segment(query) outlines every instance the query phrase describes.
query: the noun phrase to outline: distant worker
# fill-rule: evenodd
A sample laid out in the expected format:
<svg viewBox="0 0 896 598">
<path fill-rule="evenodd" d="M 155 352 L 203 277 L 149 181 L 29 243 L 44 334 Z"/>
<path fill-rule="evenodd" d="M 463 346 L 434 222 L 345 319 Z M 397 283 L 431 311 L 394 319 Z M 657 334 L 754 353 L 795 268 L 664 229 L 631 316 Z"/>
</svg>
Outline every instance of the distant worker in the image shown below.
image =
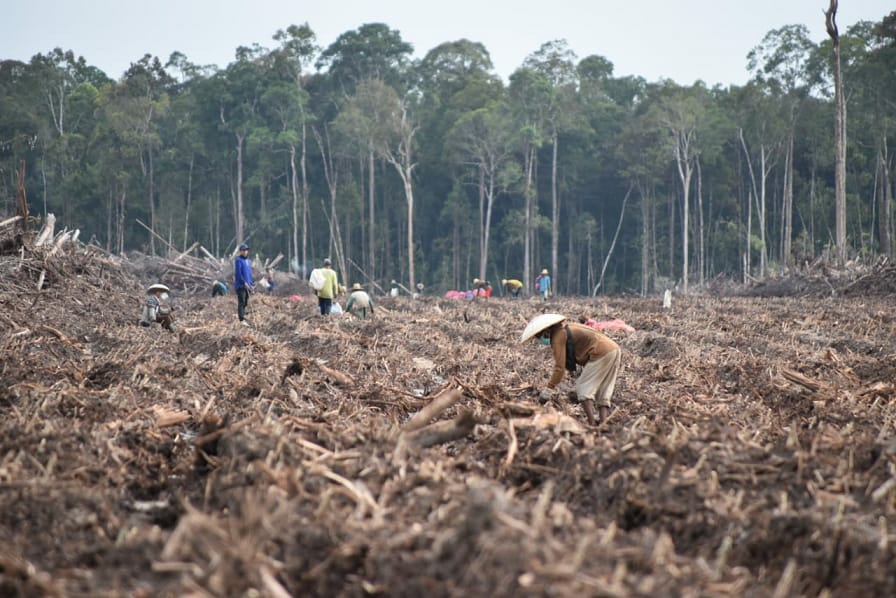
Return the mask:
<svg viewBox="0 0 896 598">
<path fill-rule="evenodd" d="M 321 315 L 328 315 L 332 312 L 333 301 L 339 293 L 340 287 L 336 273 L 332 268 L 332 261 L 327 257 L 323 262 L 323 267 L 319 270 L 323 276 L 323 282 L 321 286 L 317 291 L 318 303 L 319 310 Z"/>
<path fill-rule="evenodd" d="M 552 293 L 552 281 L 548 269 L 543 269 L 539 275 L 535 280 L 535 290 L 542 298 L 546 302 Z"/>
<path fill-rule="evenodd" d="M 416 286 L 416 292 L 411 296 L 415 299 L 423 295 L 424 289 L 425 288 L 423 283 L 417 283 Z"/>
<path fill-rule="evenodd" d="M 502 279 L 501 283 L 505 290 L 510 295 L 512 299 L 519 299 L 522 287 L 524 286 L 522 282 L 516 279 Z"/>
<path fill-rule="evenodd" d="M 148 287 L 146 300 L 144 304 L 140 325 L 144 327 L 149 327 L 158 322 L 162 327 L 170 332 L 174 332 L 174 319 L 172 313 L 173 308 L 168 303 L 170 289 L 159 282 Z"/>
<path fill-rule="evenodd" d="M 393 278 L 390 282 L 390 288 L 389 295 L 394 298 L 399 296 L 399 285 Z"/>
<path fill-rule="evenodd" d="M 362 319 L 366 319 L 368 309 L 372 316 L 374 312 L 374 304 L 368 293 L 364 291 L 359 283 L 355 283 L 352 287 L 350 296 L 345 309 L 346 313 L 351 313 Z"/>
<path fill-rule="evenodd" d="M 480 297 L 489 298 L 492 293 L 492 287 L 489 281 L 485 280 L 481 280 L 477 278 L 473 278 L 473 293 L 474 297 Z"/>
<path fill-rule="evenodd" d="M 254 284 L 251 263 L 248 257 L 249 246 L 244 243 L 239 246 L 239 253 L 234 261 L 234 286 L 237 296 L 238 318 L 241 323 L 248 325 L 245 319 L 249 298 L 249 294 L 254 290 Z"/>
<path fill-rule="evenodd" d="M 212 297 L 223 296 L 227 294 L 228 289 L 226 283 L 218 280 L 214 280 L 212 284 Z"/>
<path fill-rule="evenodd" d="M 263 276 L 259 283 L 262 288 L 269 294 L 273 293 L 275 287 L 275 283 L 273 274 L 273 270 L 268 269 Z"/>
<path fill-rule="evenodd" d="M 548 313 L 536 316 L 526 326 L 521 336 L 521 343 L 537 336 L 540 343 L 551 347 L 554 359 L 554 365 L 551 376 L 541 394 L 542 400 L 549 400 L 552 390 L 562 381 L 565 369 L 574 374 L 577 365 L 584 366 L 575 383 L 576 396 L 581 403 L 589 424 L 595 425 L 594 402 L 597 401 L 600 423 L 604 423 L 608 416 L 621 358 L 620 348 L 612 339 L 594 329 L 578 323 L 565 323 L 566 318 L 560 314 Z"/>
</svg>

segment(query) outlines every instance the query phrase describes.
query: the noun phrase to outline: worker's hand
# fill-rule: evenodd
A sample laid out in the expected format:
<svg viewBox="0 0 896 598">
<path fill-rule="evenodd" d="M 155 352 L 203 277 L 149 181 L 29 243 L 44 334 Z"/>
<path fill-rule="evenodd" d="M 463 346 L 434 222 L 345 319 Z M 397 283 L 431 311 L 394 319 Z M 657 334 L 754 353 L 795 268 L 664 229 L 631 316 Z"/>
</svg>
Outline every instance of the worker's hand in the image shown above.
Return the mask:
<svg viewBox="0 0 896 598">
<path fill-rule="evenodd" d="M 543 388 L 539 394 L 539 401 L 542 403 L 547 403 L 553 398 L 554 394 L 552 390 L 548 388 Z"/>
</svg>

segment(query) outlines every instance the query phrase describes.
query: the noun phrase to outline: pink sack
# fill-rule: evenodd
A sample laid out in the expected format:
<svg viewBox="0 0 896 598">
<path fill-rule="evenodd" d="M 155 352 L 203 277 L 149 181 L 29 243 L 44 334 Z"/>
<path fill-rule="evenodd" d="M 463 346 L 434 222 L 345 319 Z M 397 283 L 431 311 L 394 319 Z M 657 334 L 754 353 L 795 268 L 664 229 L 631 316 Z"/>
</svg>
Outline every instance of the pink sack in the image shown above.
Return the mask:
<svg viewBox="0 0 896 598">
<path fill-rule="evenodd" d="M 598 330 L 603 330 L 610 329 L 621 330 L 627 333 L 635 332 L 635 329 L 619 319 L 598 322 L 593 319 L 589 319 L 584 322 L 584 324 Z"/>
</svg>

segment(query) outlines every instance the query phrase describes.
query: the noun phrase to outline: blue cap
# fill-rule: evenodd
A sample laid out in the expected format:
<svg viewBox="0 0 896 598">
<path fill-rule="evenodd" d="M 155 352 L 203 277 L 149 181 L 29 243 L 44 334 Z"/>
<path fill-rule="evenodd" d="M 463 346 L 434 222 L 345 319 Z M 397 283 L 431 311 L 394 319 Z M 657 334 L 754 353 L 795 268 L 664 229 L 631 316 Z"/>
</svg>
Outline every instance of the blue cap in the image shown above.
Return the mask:
<svg viewBox="0 0 896 598">
<path fill-rule="evenodd" d="M 249 248 L 250 247 L 246 244 L 244 243 L 239 246 L 239 251 L 248 250 Z"/>
</svg>

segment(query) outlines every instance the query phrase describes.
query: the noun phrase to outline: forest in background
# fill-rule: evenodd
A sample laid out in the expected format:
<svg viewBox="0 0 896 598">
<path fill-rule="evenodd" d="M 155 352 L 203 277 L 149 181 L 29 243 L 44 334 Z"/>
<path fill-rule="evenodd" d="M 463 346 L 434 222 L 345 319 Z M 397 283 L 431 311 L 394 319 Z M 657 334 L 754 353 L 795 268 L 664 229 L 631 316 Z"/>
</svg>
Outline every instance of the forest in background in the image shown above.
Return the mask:
<svg viewBox="0 0 896 598">
<path fill-rule="evenodd" d="M 70 50 L 56 49 L 28 61 L 0 60 L 0 214 L 15 213 L 22 182 L 31 215 L 55 214 L 58 226 L 81 230 L 81 237 L 113 253 L 137 251 L 155 255 L 199 243 L 216 255 L 228 255 L 245 240 L 259 256 L 286 255 L 293 270 L 304 273 L 329 255 L 347 283 L 424 282 L 430 289 L 467 288 L 472 278 L 520 278 L 528 287 L 541 268 L 550 268 L 559 294 L 646 293 L 676 282 L 684 288 L 718 278 L 742 281 L 778 273 L 818 259 L 874 258 L 893 255 L 893 138 L 896 120 L 896 15 L 894 11 L 877 22 L 859 22 L 823 40 L 812 41 L 804 25 L 786 25 L 769 32 L 745 58 L 753 78 L 747 85 L 728 88 L 614 76 L 612 63 L 600 55 L 577 57 L 563 40 L 546 41 L 505 82 L 495 73 L 486 47 L 465 39 L 440 44 L 416 61 L 400 32 L 380 23 L 364 24 L 321 49 L 310 25 L 291 25 L 273 34 L 271 47 L 239 47 L 226 68 L 193 64 L 184 54 L 141 57 L 117 82 Z"/>
</svg>

